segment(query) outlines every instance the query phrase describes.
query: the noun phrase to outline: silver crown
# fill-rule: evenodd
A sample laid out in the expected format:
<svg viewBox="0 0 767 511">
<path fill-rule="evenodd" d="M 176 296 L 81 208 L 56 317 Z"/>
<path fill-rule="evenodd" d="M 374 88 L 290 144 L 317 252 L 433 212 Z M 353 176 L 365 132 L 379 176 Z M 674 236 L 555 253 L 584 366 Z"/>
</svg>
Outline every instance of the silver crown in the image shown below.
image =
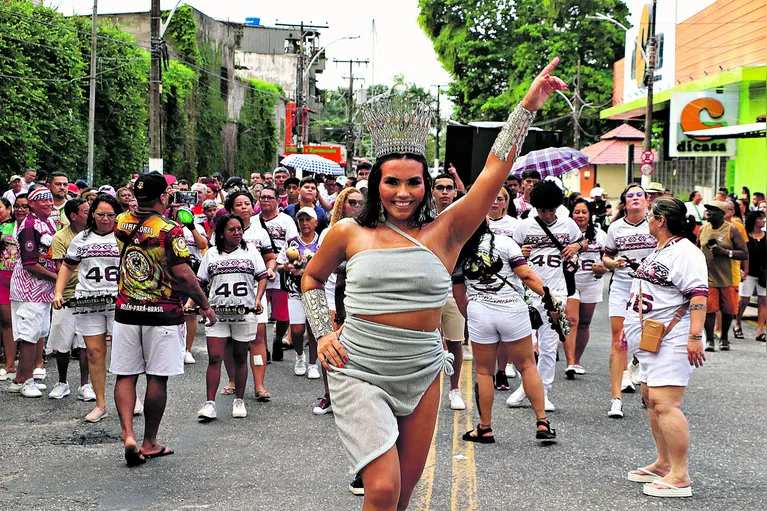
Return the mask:
<svg viewBox="0 0 767 511">
<path fill-rule="evenodd" d="M 396 153 L 408 153 L 425 156 L 426 144 L 431 122 L 432 112 L 428 105 L 411 96 L 402 96 L 396 95 L 382 95 L 372 98 L 361 107 L 362 115 L 368 130 L 371 135 L 373 149 L 376 158 Z"/>
</svg>

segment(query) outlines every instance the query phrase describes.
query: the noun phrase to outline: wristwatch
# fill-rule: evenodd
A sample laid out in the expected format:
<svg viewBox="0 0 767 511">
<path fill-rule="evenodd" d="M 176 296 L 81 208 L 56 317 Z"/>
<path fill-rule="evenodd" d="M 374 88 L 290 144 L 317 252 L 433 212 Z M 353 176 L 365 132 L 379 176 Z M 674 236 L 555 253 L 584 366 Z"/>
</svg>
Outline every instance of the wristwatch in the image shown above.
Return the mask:
<svg viewBox="0 0 767 511">
<path fill-rule="evenodd" d="M 731 258 L 733 257 L 733 251 L 731 250 L 729 250 L 728 254 L 730 259 Z"/>
</svg>

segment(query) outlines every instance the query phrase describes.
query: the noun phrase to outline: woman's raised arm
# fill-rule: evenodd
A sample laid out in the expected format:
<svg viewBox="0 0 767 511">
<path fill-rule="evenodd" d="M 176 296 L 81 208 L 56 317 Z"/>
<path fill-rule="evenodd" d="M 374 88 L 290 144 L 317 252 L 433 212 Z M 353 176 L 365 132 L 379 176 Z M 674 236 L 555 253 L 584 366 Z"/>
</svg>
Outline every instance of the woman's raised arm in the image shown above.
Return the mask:
<svg viewBox="0 0 767 511">
<path fill-rule="evenodd" d="M 567 90 L 567 85 L 560 79 L 550 75 L 559 62 L 559 58 L 555 57 L 534 80 L 527 94 L 520 104 L 510 116 L 506 125 L 502 129 L 488 157 L 484 168 L 466 196 L 447 208 L 440 216 L 439 221 L 449 228 L 448 236 L 455 246 L 460 247 L 466 242 L 484 219 L 499 191 L 509 174 L 517 152 L 517 145 L 521 145 L 524 139 L 519 137 L 525 133 L 531 122 L 535 111 L 541 108 L 551 94 L 558 90 Z"/>
</svg>

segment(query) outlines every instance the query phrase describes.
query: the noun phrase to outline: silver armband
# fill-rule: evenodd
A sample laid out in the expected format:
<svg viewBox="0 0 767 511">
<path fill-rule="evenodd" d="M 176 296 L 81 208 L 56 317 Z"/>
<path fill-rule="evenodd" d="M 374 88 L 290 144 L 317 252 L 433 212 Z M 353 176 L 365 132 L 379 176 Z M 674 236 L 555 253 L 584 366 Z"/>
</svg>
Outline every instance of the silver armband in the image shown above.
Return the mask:
<svg viewBox="0 0 767 511">
<path fill-rule="evenodd" d="M 306 318 L 313 333 L 316 339 L 318 339 L 326 334 L 333 333 L 334 329 L 332 324 L 327 300 L 324 289 L 313 289 L 303 293 L 301 298 L 305 311 Z"/>
<path fill-rule="evenodd" d="M 491 152 L 497 156 L 502 161 L 506 161 L 512 147 L 517 147 L 517 155 L 521 146 L 536 115 L 535 111 L 531 112 L 524 108 L 520 102 L 510 114 L 506 124 L 502 127 L 492 147 Z"/>
</svg>

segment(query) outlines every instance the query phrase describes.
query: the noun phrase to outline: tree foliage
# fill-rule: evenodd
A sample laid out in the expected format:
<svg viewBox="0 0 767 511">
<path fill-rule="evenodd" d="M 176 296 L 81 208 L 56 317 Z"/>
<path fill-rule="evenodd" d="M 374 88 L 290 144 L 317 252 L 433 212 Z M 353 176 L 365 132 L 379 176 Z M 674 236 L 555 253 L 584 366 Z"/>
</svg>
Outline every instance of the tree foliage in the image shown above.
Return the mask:
<svg viewBox="0 0 767 511">
<path fill-rule="evenodd" d="M 454 77 L 448 92 L 455 106 L 454 117 L 465 122 L 479 120 L 503 120 L 516 103 L 522 99 L 530 83 L 548 61 L 556 55 L 562 59 L 556 73 L 571 85 L 568 96 L 572 97 L 579 58 L 581 98 L 595 107 L 609 104 L 612 92 L 612 64 L 623 55 L 624 31 L 611 23 L 585 18 L 598 12 L 611 16 L 627 26 L 628 8 L 621 0 L 419 0 L 420 12 L 419 23 L 433 42 L 435 50 L 444 67 Z M 538 120 L 550 128 L 564 130 L 565 140 L 573 140 L 572 111 L 563 99 L 555 98 L 545 105 Z M 605 128 L 599 119 L 597 108 L 585 108 L 581 122 L 585 139 L 598 137 Z"/>
</svg>

